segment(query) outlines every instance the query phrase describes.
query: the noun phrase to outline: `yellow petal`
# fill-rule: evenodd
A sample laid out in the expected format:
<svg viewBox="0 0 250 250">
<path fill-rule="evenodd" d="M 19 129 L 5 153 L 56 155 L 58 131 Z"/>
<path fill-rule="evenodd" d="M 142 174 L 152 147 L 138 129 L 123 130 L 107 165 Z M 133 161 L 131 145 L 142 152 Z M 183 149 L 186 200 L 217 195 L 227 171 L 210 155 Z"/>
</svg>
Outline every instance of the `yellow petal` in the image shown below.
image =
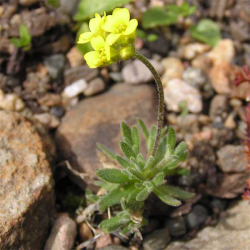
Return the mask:
<svg viewBox="0 0 250 250">
<path fill-rule="evenodd" d="M 94 50 L 98 51 L 102 49 L 104 47 L 105 43 L 103 37 L 99 35 L 100 36 L 94 37 L 91 39 L 91 46 L 92 46 Z"/>
<path fill-rule="evenodd" d="M 99 52 L 95 51 L 90 51 L 92 52 L 89 52 L 84 55 L 84 59 L 85 59 L 90 68 L 94 68 L 98 67 L 101 62 L 100 58 L 99 57 Z"/>
<path fill-rule="evenodd" d="M 117 8 L 113 11 L 112 15 L 114 18 L 115 22 L 118 22 L 123 24 L 128 25 L 130 18 L 130 14 L 128 9 L 126 8 Z"/>
<path fill-rule="evenodd" d="M 114 31 L 114 18 L 110 15 L 108 15 L 105 19 L 103 23 L 102 28 L 104 30 L 111 33 L 112 32 Z"/>
<path fill-rule="evenodd" d="M 92 38 L 93 34 L 92 32 L 86 32 L 81 34 L 77 43 L 80 44 L 82 44 L 90 42 L 91 38 Z"/>
<path fill-rule="evenodd" d="M 136 19 L 132 19 L 129 23 L 126 30 L 125 31 L 124 33 L 123 31 L 123 35 L 129 35 L 133 33 L 136 29 L 138 25 L 138 21 Z"/>
<path fill-rule="evenodd" d="M 110 59 L 110 47 L 106 42 L 105 45 L 105 51 L 108 62 Z"/>
<path fill-rule="evenodd" d="M 114 34 L 112 33 L 108 35 L 106 39 L 106 41 L 110 46 L 114 44 L 121 36 L 121 34 Z"/>
<path fill-rule="evenodd" d="M 92 18 L 89 23 L 89 27 L 90 31 L 94 32 L 95 31 L 99 29 L 101 21 L 102 20 L 100 15 L 99 14 L 95 14 L 95 18 Z"/>
</svg>

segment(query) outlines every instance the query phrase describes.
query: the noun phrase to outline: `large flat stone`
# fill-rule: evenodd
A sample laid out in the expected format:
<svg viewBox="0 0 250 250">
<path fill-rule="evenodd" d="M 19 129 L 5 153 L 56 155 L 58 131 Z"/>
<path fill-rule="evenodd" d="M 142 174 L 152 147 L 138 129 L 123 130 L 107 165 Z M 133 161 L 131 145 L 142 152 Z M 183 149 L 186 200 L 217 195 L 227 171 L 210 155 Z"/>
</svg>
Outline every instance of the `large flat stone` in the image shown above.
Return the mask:
<svg viewBox="0 0 250 250">
<path fill-rule="evenodd" d="M 87 173 L 86 184 L 92 184 L 95 177 L 95 169 L 103 167 L 98 158 L 96 144 L 99 142 L 116 152 L 121 153 L 119 146 L 119 141 L 121 140 L 120 123 L 124 121 L 131 125 L 135 124 L 138 117 L 144 120 L 148 126 L 156 124 L 157 110 L 157 95 L 154 86 L 146 85 L 131 86 L 126 84 L 116 84 L 107 93 L 90 98 L 85 99 L 79 103 L 76 107 L 68 112 L 63 119 L 57 131 L 56 138 L 57 146 L 62 157 L 70 162 L 72 167 L 78 171 Z"/>
<path fill-rule="evenodd" d="M 52 145 L 46 134 L 33 125 L 31 121 L 16 113 L 8 113 L 0 110 L 0 249 L 4 250 L 11 249 L 27 250 L 30 249 L 42 249 L 48 233 L 50 217 L 54 205 L 52 173 L 49 160 L 51 156 L 49 152 L 53 151 Z"/>
</svg>

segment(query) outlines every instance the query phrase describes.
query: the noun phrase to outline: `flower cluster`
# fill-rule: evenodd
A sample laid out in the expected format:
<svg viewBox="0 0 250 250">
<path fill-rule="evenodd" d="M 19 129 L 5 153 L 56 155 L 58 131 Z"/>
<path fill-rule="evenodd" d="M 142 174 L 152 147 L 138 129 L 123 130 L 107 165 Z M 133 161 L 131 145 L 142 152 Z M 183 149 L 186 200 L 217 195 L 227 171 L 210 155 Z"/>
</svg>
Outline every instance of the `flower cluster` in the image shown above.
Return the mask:
<svg viewBox="0 0 250 250">
<path fill-rule="evenodd" d="M 111 15 L 106 16 L 105 11 L 103 17 L 96 13 L 94 18 L 90 20 L 89 25 L 90 32 L 86 32 L 80 35 L 78 43 L 82 44 L 90 42 L 94 50 L 90 52 L 86 53 L 84 57 L 86 61 L 90 68 L 96 68 L 102 66 L 107 66 L 122 59 L 126 60 L 134 56 L 134 43 L 136 35 L 136 29 L 138 25 L 138 21 L 135 19 L 130 20 L 130 14 L 127 8 L 116 8 Z"/>
</svg>

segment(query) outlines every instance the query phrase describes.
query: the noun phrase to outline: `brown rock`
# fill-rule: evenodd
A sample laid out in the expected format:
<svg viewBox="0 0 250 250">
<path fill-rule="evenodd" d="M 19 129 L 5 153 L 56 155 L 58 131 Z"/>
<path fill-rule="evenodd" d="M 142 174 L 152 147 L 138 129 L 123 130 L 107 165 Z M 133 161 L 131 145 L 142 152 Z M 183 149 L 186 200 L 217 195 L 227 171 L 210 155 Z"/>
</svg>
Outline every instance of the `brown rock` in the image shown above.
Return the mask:
<svg viewBox="0 0 250 250">
<path fill-rule="evenodd" d="M 69 250 L 73 248 L 77 232 L 76 223 L 70 218 L 68 214 L 62 213 L 63 214 L 59 214 L 54 224 L 49 237 L 47 241 L 45 246 L 45 250 Z"/>
<path fill-rule="evenodd" d="M 95 177 L 95 169 L 103 167 L 98 159 L 97 154 L 97 149 L 96 144 L 99 142 L 116 152 L 121 153 L 119 143 L 121 139 L 120 122 L 125 121 L 130 125 L 135 124 L 138 117 L 144 120 L 148 126 L 156 123 L 157 97 L 154 87 L 147 85 L 132 86 L 125 84 L 115 84 L 110 91 L 92 98 L 85 99 L 74 108 L 67 113 L 57 131 L 56 140 L 59 151 L 64 158 L 70 161 L 72 167 L 79 171 L 88 173 L 87 183 L 92 184 Z"/>
<path fill-rule="evenodd" d="M 0 110 L 0 153 L 1 157 L 0 166 L 0 198 L 1 202 L 0 209 L 0 249 L 18 249 L 22 250 L 31 249 L 42 249 L 48 232 L 50 218 L 54 203 L 53 194 L 53 182 L 49 159 L 52 155 L 48 153 L 54 151 L 53 146 L 45 133 L 37 127 L 34 127 L 31 121 L 16 113 L 8 113 Z"/>
<path fill-rule="evenodd" d="M 247 82 L 245 82 L 243 83 L 236 87 L 237 86 L 233 86 L 232 88 L 231 97 L 235 98 L 239 98 L 240 99 L 245 100 L 249 98 L 250 98 L 250 84 Z"/>
<path fill-rule="evenodd" d="M 206 189 L 207 194 L 214 196 L 214 197 L 231 199 L 234 198 L 243 193 L 244 190 L 246 185 L 246 180 L 250 177 L 250 173 L 236 173 L 234 174 L 219 174 L 216 176 L 216 180 L 214 185 L 206 188 L 208 189 Z"/>
<path fill-rule="evenodd" d="M 72 67 L 74 67 L 82 65 L 84 61 L 83 55 L 81 53 L 77 48 L 76 45 L 74 48 L 73 46 L 67 54 L 66 57 L 68 59 L 71 66 Z"/>
</svg>

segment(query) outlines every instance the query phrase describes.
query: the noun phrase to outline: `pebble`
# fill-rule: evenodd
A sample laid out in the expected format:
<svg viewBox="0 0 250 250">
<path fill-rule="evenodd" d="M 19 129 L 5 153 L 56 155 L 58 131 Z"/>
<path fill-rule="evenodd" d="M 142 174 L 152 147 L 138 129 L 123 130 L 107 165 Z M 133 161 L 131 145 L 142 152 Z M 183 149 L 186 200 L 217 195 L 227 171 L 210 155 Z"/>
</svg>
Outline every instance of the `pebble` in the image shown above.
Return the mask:
<svg viewBox="0 0 250 250">
<path fill-rule="evenodd" d="M 110 72 L 109 74 L 111 79 L 116 82 L 123 82 L 123 78 L 121 73 L 119 72 Z"/>
<path fill-rule="evenodd" d="M 44 62 L 49 74 L 53 79 L 57 79 L 61 74 L 63 71 L 66 60 L 64 55 L 62 54 L 56 54 L 46 58 Z"/>
<path fill-rule="evenodd" d="M 189 67 L 184 71 L 183 76 L 183 80 L 187 83 L 193 87 L 197 89 L 199 89 L 204 86 L 204 85 L 206 82 L 206 78 L 204 74 L 202 73 L 201 69 L 197 68 Z"/>
<path fill-rule="evenodd" d="M 209 50 L 210 48 L 210 46 L 205 44 L 199 43 L 193 43 L 191 44 L 190 44 L 180 47 L 178 53 L 181 57 L 185 59 L 190 60 L 194 59 L 197 55 L 201 54 Z"/>
<path fill-rule="evenodd" d="M 82 242 L 92 239 L 94 236 L 92 231 L 88 225 L 84 222 L 80 224 L 79 227 L 79 235 Z"/>
<path fill-rule="evenodd" d="M 210 80 L 213 88 L 218 94 L 228 94 L 231 92 L 229 75 L 232 74 L 232 66 L 229 64 L 224 62 L 224 63 L 217 64 L 210 70 L 209 75 Z"/>
<path fill-rule="evenodd" d="M 202 225 L 206 220 L 208 216 L 208 213 L 206 208 L 200 205 L 195 205 L 191 211 L 185 218 L 187 225 L 189 229 L 194 229 Z"/>
<path fill-rule="evenodd" d="M 212 206 L 213 212 L 214 212 L 218 214 L 219 213 L 225 210 L 228 203 L 228 201 L 223 199 L 216 199 L 216 198 L 212 200 L 210 204 L 211 208 Z"/>
<path fill-rule="evenodd" d="M 212 60 L 208 57 L 206 53 L 199 55 L 196 57 L 191 61 L 191 65 L 192 67 L 201 69 L 203 73 L 204 71 L 207 75 L 210 70 L 212 66 Z"/>
<path fill-rule="evenodd" d="M 202 100 L 200 92 L 196 89 L 188 84 L 186 82 L 179 79 L 173 79 L 169 81 L 167 85 L 164 89 L 164 94 L 165 100 L 167 107 L 168 110 L 178 112 L 180 111 L 179 102 L 184 101 L 187 103 L 187 107 L 190 112 L 197 113 L 201 112 L 202 108 Z"/>
<path fill-rule="evenodd" d="M 45 245 L 44 249 L 49 250 L 69 250 L 73 248 L 75 241 L 75 239 L 77 234 L 77 230 L 76 223 L 70 218 L 68 214 L 62 213 L 61 213 L 55 221 L 53 226 L 49 237 Z"/>
<path fill-rule="evenodd" d="M 217 46 L 212 49 L 208 54 L 208 57 L 212 60 L 213 64 L 214 65 L 218 65 L 222 63 L 227 63 L 229 64 L 233 62 L 235 55 L 235 51 L 234 47 L 233 40 L 229 39 L 222 39 L 217 45 Z"/>
<path fill-rule="evenodd" d="M 107 246 L 103 248 L 99 249 L 102 250 L 129 250 L 129 249 L 120 245 L 111 245 Z"/>
<path fill-rule="evenodd" d="M 246 139 L 245 138 L 246 131 L 247 127 L 247 125 L 245 121 L 239 121 L 238 126 L 236 132 L 237 137 L 242 140 Z"/>
<path fill-rule="evenodd" d="M 28 6 L 38 3 L 38 0 L 19 0 L 19 4 L 23 6 Z"/>
<path fill-rule="evenodd" d="M 71 67 L 76 67 L 82 65 L 84 61 L 83 55 L 81 53 L 77 48 L 76 46 L 75 46 L 71 48 L 70 51 L 66 54 L 66 58 L 67 58 L 69 62 Z"/>
<path fill-rule="evenodd" d="M 161 62 L 164 68 L 164 72 L 162 76 L 162 82 L 165 87 L 169 81 L 176 78 L 182 79 L 181 78 L 184 71 L 184 66 L 180 59 L 179 59 L 175 57 L 166 57 L 168 58 L 164 58 Z"/>
<path fill-rule="evenodd" d="M 34 114 L 34 116 L 33 117 L 40 122 L 40 123 L 49 128 L 52 128 L 53 129 L 58 127 L 60 123 L 59 119 L 53 115 L 52 115 L 48 113 L 42 113 L 40 114 Z"/>
<path fill-rule="evenodd" d="M 180 236 L 185 234 L 186 232 L 186 227 L 185 222 L 183 218 L 184 217 L 176 217 L 178 218 L 171 219 L 167 219 L 165 223 L 165 225 L 168 229 L 169 230 L 169 234 L 172 236 Z"/>
<path fill-rule="evenodd" d="M 231 129 L 235 129 L 237 126 L 235 119 L 236 115 L 236 114 L 237 113 L 233 112 L 229 114 L 224 123 L 224 126 L 227 128 Z"/>
<path fill-rule="evenodd" d="M 89 82 L 88 87 L 83 91 L 85 92 L 83 92 L 85 96 L 91 96 L 101 92 L 105 89 L 105 83 L 102 78 L 97 78 L 93 79 L 93 80 Z"/>
<path fill-rule="evenodd" d="M 55 106 L 60 105 L 61 101 L 61 96 L 58 94 L 50 93 L 46 93 L 45 95 L 38 99 L 38 103 L 43 106 L 50 107 L 51 107 Z"/>
<path fill-rule="evenodd" d="M 65 88 L 62 94 L 63 97 L 70 99 L 75 97 L 82 93 L 86 90 L 88 86 L 87 82 L 83 79 L 79 79 L 81 80 L 78 80 Z"/>
<path fill-rule="evenodd" d="M 131 63 L 127 64 L 122 70 L 122 76 L 125 82 L 131 84 L 139 84 L 148 82 L 153 80 L 153 76 L 149 70 L 143 63 L 138 60 L 136 60 Z M 163 66 L 158 62 L 154 60 L 149 60 L 155 68 L 157 72 L 161 75 L 163 72 Z"/>
<path fill-rule="evenodd" d="M 247 160 L 245 156 L 245 152 L 244 151 L 245 149 L 244 145 L 226 145 L 218 150 L 217 152 L 218 160 L 218 165 L 221 170 L 226 173 L 231 172 L 244 172 L 247 168 L 248 167 Z"/>
<path fill-rule="evenodd" d="M 62 107 L 60 106 L 55 106 L 50 109 L 50 113 L 55 116 L 61 118 L 64 114 L 65 113 Z"/>
<path fill-rule="evenodd" d="M 242 106 L 242 101 L 238 99 L 234 98 L 231 98 L 233 99 L 230 99 L 229 103 L 232 107 L 237 108 Z"/>
<path fill-rule="evenodd" d="M 15 111 L 19 112 L 21 111 L 25 108 L 25 104 L 24 103 L 16 94 L 12 93 L 8 94 L 4 94 L 4 93 L 0 88 L 0 108 L 6 111 Z"/>
<path fill-rule="evenodd" d="M 211 120 L 216 120 L 214 119 L 218 116 L 222 116 L 224 117 L 227 113 L 228 106 L 227 101 L 227 97 L 224 95 L 215 95 L 212 100 L 210 104 L 209 113 L 209 118 L 210 116 Z"/>
<path fill-rule="evenodd" d="M 171 240 L 168 229 L 167 228 L 163 228 L 155 231 L 154 232 L 149 234 L 144 238 L 143 243 L 143 249 L 146 250 L 161 250 L 165 248 Z"/>
</svg>

